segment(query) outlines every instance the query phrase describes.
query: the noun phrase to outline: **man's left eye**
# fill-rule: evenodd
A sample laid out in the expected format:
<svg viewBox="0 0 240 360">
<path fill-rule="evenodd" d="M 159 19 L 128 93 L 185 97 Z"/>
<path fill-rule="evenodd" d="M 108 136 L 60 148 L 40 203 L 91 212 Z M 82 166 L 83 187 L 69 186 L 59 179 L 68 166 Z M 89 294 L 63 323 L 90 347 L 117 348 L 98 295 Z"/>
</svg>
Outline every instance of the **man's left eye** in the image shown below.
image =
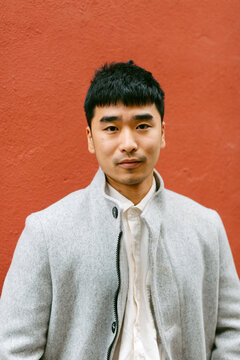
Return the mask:
<svg viewBox="0 0 240 360">
<path fill-rule="evenodd" d="M 146 129 L 150 127 L 150 125 L 146 124 L 139 124 L 137 127 L 137 129 L 142 129 L 142 130 Z"/>
</svg>

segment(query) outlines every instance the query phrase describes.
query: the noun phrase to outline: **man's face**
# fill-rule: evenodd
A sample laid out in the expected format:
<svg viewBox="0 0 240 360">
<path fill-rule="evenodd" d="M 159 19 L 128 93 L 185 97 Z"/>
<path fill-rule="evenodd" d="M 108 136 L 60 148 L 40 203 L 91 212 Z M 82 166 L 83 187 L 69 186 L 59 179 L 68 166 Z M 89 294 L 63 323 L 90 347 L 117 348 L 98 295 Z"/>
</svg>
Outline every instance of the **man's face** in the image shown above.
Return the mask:
<svg viewBox="0 0 240 360">
<path fill-rule="evenodd" d="M 164 125 L 161 124 L 161 118 L 155 104 L 139 106 L 126 106 L 119 102 L 117 105 L 113 105 L 100 107 L 96 107 L 94 116 L 92 120 L 91 129 L 87 126 L 88 149 L 90 153 L 95 153 L 98 162 L 103 171 L 106 175 L 109 183 L 112 184 L 117 183 L 118 187 L 122 185 L 136 186 L 141 183 L 148 184 L 153 174 L 153 169 L 158 161 L 160 150 L 165 146 L 164 131 Z"/>
</svg>

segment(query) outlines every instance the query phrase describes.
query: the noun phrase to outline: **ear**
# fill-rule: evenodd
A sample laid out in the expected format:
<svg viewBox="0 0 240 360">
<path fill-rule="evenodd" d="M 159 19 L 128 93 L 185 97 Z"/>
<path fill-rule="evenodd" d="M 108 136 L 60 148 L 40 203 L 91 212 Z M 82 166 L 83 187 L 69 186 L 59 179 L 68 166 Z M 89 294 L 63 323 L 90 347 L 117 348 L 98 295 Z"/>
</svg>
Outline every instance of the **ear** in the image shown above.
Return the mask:
<svg viewBox="0 0 240 360">
<path fill-rule="evenodd" d="M 92 137 L 92 133 L 90 128 L 89 126 L 86 128 L 86 132 L 88 144 L 88 150 L 90 153 L 95 154 L 95 149 L 93 139 Z"/>
<path fill-rule="evenodd" d="M 166 144 L 165 137 L 165 123 L 163 120 L 162 124 L 161 137 L 161 149 L 165 148 Z"/>
</svg>

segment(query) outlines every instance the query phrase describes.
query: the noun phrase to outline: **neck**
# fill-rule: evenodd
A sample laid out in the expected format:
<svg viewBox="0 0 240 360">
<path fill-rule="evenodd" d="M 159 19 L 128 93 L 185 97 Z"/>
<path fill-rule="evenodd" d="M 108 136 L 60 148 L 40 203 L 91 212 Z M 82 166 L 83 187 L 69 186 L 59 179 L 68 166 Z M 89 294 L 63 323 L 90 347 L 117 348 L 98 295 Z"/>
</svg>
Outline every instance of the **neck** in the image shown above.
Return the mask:
<svg viewBox="0 0 240 360">
<path fill-rule="evenodd" d="M 153 178 L 153 174 L 152 174 L 142 182 L 137 184 L 127 185 L 129 184 L 122 184 L 115 181 L 114 179 L 107 177 L 107 181 L 111 186 L 125 197 L 131 201 L 134 205 L 136 205 L 143 199 L 150 189 L 152 185 Z"/>
</svg>

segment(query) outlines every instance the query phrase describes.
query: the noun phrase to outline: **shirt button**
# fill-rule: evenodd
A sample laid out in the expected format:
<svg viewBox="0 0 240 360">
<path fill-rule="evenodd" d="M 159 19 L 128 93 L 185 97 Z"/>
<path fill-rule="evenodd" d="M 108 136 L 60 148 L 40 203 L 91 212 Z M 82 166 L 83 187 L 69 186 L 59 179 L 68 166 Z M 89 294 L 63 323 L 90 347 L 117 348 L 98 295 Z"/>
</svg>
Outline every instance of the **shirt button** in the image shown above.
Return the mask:
<svg viewBox="0 0 240 360">
<path fill-rule="evenodd" d="M 118 216 L 118 211 L 117 207 L 113 207 L 112 210 L 112 214 L 114 218 L 117 218 Z"/>
<path fill-rule="evenodd" d="M 116 322 L 113 322 L 112 325 L 112 332 L 115 333 L 116 327 Z"/>
</svg>

